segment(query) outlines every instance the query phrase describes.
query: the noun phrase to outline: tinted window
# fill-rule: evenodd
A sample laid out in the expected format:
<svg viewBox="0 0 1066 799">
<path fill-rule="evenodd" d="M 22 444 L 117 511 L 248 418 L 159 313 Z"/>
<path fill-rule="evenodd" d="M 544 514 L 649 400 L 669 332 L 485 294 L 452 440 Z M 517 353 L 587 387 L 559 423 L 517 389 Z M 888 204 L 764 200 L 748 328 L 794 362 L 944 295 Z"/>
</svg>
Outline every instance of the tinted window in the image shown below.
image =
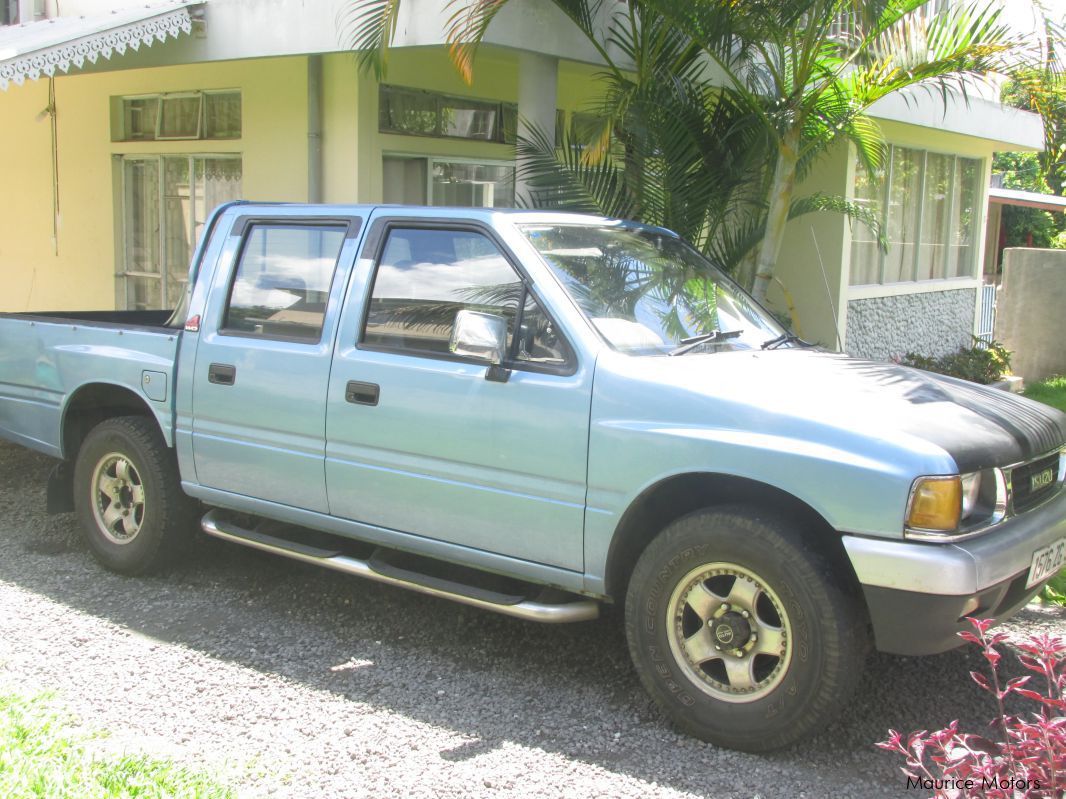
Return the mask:
<svg viewBox="0 0 1066 799">
<path fill-rule="evenodd" d="M 709 339 L 700 351 L 709 352 L 734 349 L 756 349 L 782 334 L 782 328 L 746 294 L 700 255 L 677 238 L 651 229 L 632 228 L 614 223 L 603 225 L 528 225 L 521 228 L 597 331 L 616 349 L 633 355 L 658 355 L 672 351 L 689 338 L 716 333 L 728 334 L 720 340 Z"/>
<path fill-rule="evenodd" d="M 327 300 L 337 261 L 346 233 L 345 226 L 253 225 L 246 234 L 223 325 L 223 330 L 242 334 L 316 341 L 320 339 Z"/>
<path fill-rule="evenodd" d="M 569 360 L 569 347 L 555 324 L 531 295 L 527 294 L 522 316 L 515 356 L 515 360 L 551 366 L 562 366 Z"/>
<path fill-rule="evenodd" d="M 375 277 L 363 341 L 368 344 L 442 354 L 447 353 L 456 314 L 464 308 L 500 315 L 508 320 L 510 336 L 524 288 L 517 274 L 491 241 L 483 235 L 472 231 L 393 229 L 389 234 Z"/>
</svg>

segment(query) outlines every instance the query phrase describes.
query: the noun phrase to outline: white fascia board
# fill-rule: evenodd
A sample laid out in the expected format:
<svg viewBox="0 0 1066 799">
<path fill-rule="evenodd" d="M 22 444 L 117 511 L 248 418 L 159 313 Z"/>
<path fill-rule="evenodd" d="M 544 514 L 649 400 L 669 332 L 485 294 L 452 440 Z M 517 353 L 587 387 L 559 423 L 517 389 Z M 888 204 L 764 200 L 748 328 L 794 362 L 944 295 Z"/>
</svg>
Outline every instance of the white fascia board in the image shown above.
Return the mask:
<svg viewBox="0 0 1066 799">
<path fill-rule="evenodd" d="M 1021 150 L 1042 151 L 1044 145 L 1043 124 L 1040 116 L 972 95 L 967 99 L 955 93 L 948 93 L 946 104 L 942 95 L 934 90 L 918 88 L 897 92 L 884 98 L 873 105 L 869 113 L 873 118 L 934 129 L 989 141 L 998 150 Z"/>
<path fill-rule="evenodd" d="M 513 0 L 503 7 L 491 24 L 483 40 L 484 44 L 529 51 L 572 61 L 599 64 L 603 63 L 596 50 L 576 27 L 555 5 L 544 0 Z M 445 0 L 410 0 L 401 4 L 394 47 L 447 45 L 446 32 L 449 19 L 454 10 L 446 5 Z M 600 25 L 605 31 L 609 22 L 608 14 L 613 12 L 610 4 L 605 4 L 600 14 Z M 616 60 L 620 54 L 611 53 Z"/>
<path fill-rule="evenodd" d="M 351 25 L 352 0 L 270 0 L 210 0 L 204 6 L 204 32 L 173 43 L 166 52 L 142 53 L 110 68 L 140 68 L 190 63 L 351 51 L 353 40 Z M 515 0 L 506 5 L 494 21 L 484 40 L 485 45 L 530 51 L 574 61 L 597 64 L 602 63 L 595 50 L 567 18 L 548 0 Z M 445 0 L 407 0 L 401 1 L 393 48 L 447 46 L 445 30 L 452 13 Z"/>
</svg>

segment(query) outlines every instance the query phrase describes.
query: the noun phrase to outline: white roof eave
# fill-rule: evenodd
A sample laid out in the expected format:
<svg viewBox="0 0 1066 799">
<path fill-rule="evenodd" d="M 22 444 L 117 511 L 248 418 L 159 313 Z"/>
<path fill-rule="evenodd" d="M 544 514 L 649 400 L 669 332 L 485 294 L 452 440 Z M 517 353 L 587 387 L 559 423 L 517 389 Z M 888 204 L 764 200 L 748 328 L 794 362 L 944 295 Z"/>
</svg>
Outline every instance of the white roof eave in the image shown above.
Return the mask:
<svg viewBox="0 0 1066 799">
<path fill-rule="evenodd" d="M 32 80 L 81 67 L 87 62 L 94 64 L 100 58 L 109 59 L 116 53 L 122 56 L 128 49 L 136 50 L 192 32 L 191 9 L 202 5 L 204 1 L 171 0 L 166 2 L 89 17 L 60 17 L 0 29 L 0 90 L 6 90 L 11 83 L 21 85 L 28 79 Z"/>
<path fill-rule="evenodd" d="M 1040 151 L 1044 149 L 1043 123 L 1039 115 L 976 96 L 965 98 L 955 93 L 949 93 L 946 100 L 938 92 L 912 89 L 894 93 L 880 100 L 870 108 L 870 115 L 879 120 L 892 121 L 985 140 L 992 144 L 996 150 L 1015 151 L 1023 150 Z"/>
</svg>

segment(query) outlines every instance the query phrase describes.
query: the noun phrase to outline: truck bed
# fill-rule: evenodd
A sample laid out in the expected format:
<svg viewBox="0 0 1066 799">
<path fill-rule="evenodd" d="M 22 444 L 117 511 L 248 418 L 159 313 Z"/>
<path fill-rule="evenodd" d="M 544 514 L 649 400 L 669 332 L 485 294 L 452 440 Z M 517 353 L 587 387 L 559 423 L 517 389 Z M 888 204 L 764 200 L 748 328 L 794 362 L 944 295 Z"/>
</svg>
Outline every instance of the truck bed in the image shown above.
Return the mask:
<svg viewBox="0 0 1066 799">
<path fill-rule="evenodd" d="M 123 310 L 121 311 L 68 311 L 13 313 L 0 314 L 0 319 L 9 318 L 16 318 L 63 323 L 78 322 L 95 326 L 113 327 L 164 328 L 180 326 L 172 322 L 173 310 Z"/>
<path fill-rule="evenodd" d="M 102 386 L 120 387 L 155 414 L 169 444 L 172 427 L 173 369 L 181 328 L 167 327 L 173 311 L 97 311 L 0 314 L 0 436 L 53 456 L 66 457 L 62 435 L 64 410 L 77 400 L 80 391 L 98 390 Z"/>
</svg>

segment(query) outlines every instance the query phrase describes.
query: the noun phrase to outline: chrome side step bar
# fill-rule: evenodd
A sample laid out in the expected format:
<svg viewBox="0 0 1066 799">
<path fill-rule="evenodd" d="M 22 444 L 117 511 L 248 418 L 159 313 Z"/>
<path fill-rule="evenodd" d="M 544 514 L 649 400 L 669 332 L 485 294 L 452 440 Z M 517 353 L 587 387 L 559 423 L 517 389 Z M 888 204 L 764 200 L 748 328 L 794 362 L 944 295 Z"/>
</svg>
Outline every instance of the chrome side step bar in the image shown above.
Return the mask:
<svg viewBox="0 0 1066 799">
<path fill-rule="evenodd" d="M 599 616 L 599 605 L 595 600 L 583 599 L 554 604 L 501 594 L 394 567 L 376 555 L 366 560 L 244 528 L 225 518 L 224 513 L 213 509 L 202 518 L 201 527 L 206 534 L 234 543 L 341 572 L 412 590 L 421 593 L 528 620 L 550 623 L 562 623 L 592 620 Z"/>
</svg>

